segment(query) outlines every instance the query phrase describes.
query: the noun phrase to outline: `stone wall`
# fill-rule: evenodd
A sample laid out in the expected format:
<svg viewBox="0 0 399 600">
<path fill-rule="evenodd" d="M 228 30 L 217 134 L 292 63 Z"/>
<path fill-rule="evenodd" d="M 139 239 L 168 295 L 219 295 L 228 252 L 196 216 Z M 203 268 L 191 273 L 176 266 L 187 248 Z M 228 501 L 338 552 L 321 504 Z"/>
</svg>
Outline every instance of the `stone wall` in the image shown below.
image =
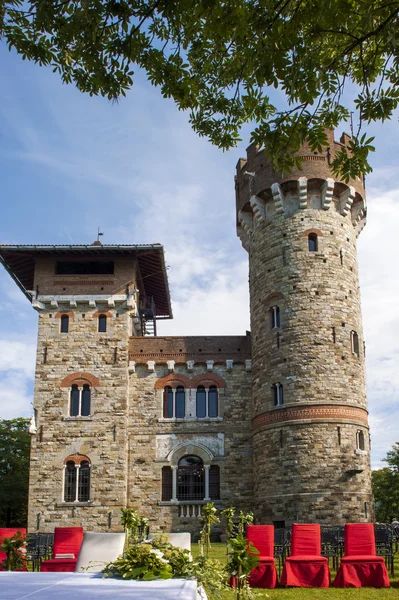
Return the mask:
<svg viewBox="0 0 399 600">
<path fill-rule="evenodd" d="M 241 161 L 238 166 L 238 209 L 239 234 L 249 253 L 253 380 L 253 428 L 254 472 L 262 475 L 254 479 L 254 503 L 257 516 L 262 522 L 305 520 L 329 523 L 371 520 L 373 516 L 369 455 L 363 340 L 356 249 L 356 238 L 361 220 L 366 220 L 362 181 L 357 182 L 357 189 L 333 180 L 327 169 L 305 166 L 302 179 L 295 179 L 295 174 L 270 182 L 268 164 L 260 165 L 261 156 L 250 149 L 247 163 Z M 273 327 L 269 310 L 277 306 L 280 313 L 280 326 Z M 282 386 L 283 402 L 275 406 L 274 385 Z M 317 235 L 317 249 L 309 250 L 309 234 Z M 358 450 L 358 434 L 360 430 L 367 443 L 364 450 Z M 354 352 L 353 331 L 358 335 L 359 352 Z"/>
</svg>

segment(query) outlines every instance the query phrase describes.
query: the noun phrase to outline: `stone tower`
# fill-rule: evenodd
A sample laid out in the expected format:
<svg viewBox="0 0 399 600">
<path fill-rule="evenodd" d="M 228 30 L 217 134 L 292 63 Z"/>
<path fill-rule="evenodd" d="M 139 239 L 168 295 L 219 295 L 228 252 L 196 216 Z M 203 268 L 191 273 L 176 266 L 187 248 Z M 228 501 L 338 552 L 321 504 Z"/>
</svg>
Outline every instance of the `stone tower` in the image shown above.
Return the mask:
<svg viewBox="0 0 399 600">
<path fill-rule="evenodd" d="M 241 159 L 237 165 L 236 192 L 238 234 L 249 255 L 251 324 L 252 336 L 252 409 L 254 488 L 254 509 L 258 522 L 284 523 L 311 521 L 329 523 L 370 521 L 373 517 L 369 455 L 370 448 L 365 380 L 365 363 L 356 250 L 356 239 L 365 224 L 366 212 L 364 180 L 357 179 L 346 184 L 333 178 L 330 165 L 335 153 L 349 141 L 345 133 L 339 143 L 334 141 L 333 132 L 328 132 L 329 145 L 322 153 L 312 152 L 305 145 L 298 154 L 303 158 L 302 168 L 283 177 L 274 171 L 261 151 L 254 144 L 248 148 L 247 159 Z"/>
</svg>

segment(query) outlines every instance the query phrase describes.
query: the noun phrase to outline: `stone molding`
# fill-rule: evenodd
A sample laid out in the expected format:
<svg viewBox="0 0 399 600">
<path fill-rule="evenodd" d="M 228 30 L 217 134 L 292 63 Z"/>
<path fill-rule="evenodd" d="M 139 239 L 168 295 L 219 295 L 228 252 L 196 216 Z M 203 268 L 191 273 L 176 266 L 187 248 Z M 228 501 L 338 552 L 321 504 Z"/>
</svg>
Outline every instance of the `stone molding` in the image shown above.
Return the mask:
<svg viewBox="0 0 399 600">
<path fill-rule="evenodd" d="M 182 384 L 185 388 L 194 389 L 199 385 L 203 385 L 204 387 L 208 387 L 211 385 L 215 385 L 219 388 L 226 388 L 227 386 L 226 381 L 221 377 L 213 373 L 209 373 L 199 374 L 190 379 L 190 378 L 182 374 L 174 374 L 174 373 L 158 379 L 155 385 L 155 389 L 162 389 L 167 386 L 176 387 Z"/>
<path fill-rule="evenodd" d="M 90 465 L 91 463 L 90 458 L 85 455 L 77 453 L 76 454 L 68 456 L 64 461 L 64 465 L 66 465 L 67 462 L 72 462 L 72 460 L 75 464 L 79 464 L 84 460 L 85 460 L 89 462 Z"/>
<path fill-rule="evenodd" d="M 75 314 L 74 312 L 70 311 L 59 311 L 54 315 L 54 319 L 55 318 L 61 319 L 60 318 L 65 315 L 72 319 L 74 318 Z"/>
<path fill-rule="evenodd" d="M 254 431 L 262 427 L 281 423 L 307 421 L 324 421 L 328 419 L 340 421 L 355 421 L 368 426 L 368 413 L 365 409 L 356 407 L 345 407 L 341 405 L 319 405 L 315 406 L 304 406 L 281 408 L 258 415 L 252 421 L 252 425 Z"/>
<path fill-rule="evenodd" d="M 61 382 L 59 388 L 67 388 L 74 384 L 80 386 L 88 384 L 92 387 L 100 387 L 101 383 L 99 379 L 95 376 L 89 373 L 83 372 L 76 372 L 78 373 L 73 373 L 66 376 Z"/>
<path fill-rule="evenodd" d="M 93 319 L 96 318 L 97 318 L 101 315 L 105 315 L 108 318 L 112 318 L 113 315 L 112 314 L 110 311 L 104 311 L 98 310 L 91 315 Z"/>
</svg>

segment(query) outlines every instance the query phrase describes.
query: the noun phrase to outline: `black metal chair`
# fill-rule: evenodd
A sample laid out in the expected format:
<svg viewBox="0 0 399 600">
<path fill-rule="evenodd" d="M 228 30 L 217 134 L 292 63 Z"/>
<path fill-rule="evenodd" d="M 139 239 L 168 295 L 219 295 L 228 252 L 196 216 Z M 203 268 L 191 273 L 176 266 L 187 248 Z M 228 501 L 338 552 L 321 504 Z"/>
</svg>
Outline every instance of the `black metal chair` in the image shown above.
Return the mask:
<svg viewBox="0 0 399 600">
<path fill-rule="evenodd" d="M 279 528 L 274 530 L 274 557 L 278 562 L 278 570 L 279 578 L 281 577 L 281 573 L 285 560 L 289 553 L 290 540 L 291 530 L 290 528 Z"/>
<path fill-rule="evenodd" d="M 375 524 L 374 527 L 375 538 L 376 548 L 376 554 L 379 556 L 383 556 L 387 567 L 390 572 L 391 576 L 394 576 L 394 559 L 393 538 L 393 534 L 392 530 L 389 526 L 380 524 Z"/>
<path fill-rule="evenodd" d="M 321 536 L 322 556 L 327 557 L 329 562 L 332 560 L 332 568 L 337 572 L 340 557 L 341 555 L 340 551 L 339 530 L 337 527 L 329 526 L 321 526 Z"/>
</svg>

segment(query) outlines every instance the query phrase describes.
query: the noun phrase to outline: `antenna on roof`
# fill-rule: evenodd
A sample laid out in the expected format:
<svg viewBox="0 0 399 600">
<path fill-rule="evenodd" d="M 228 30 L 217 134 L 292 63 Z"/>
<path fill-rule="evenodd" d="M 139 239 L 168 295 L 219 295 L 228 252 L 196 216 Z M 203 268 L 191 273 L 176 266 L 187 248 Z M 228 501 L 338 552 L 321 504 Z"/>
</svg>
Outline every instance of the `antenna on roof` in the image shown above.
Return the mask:
<svg viewBox="0 0 399 600">
<path fill-rule="evenodd" d="M 100 232 L 100 228 L 98 226 L 97 241 L 98 243 L 100 240 L 100 236 L 102 236 L 105 234 L 102 232 Z"/>
</svg>

